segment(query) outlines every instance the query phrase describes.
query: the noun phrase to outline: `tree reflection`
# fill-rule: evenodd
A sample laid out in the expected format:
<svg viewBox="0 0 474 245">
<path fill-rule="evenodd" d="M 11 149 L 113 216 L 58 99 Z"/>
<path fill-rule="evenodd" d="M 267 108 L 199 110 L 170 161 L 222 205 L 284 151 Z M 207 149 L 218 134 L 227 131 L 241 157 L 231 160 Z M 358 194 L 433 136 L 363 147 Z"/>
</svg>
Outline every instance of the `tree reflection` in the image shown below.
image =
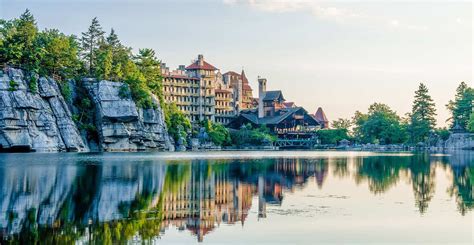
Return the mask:
<svg viewBox="0 0 474 245">
<path fill-rule="evenodd" d="M 356 168 L 357 168 L 354 178 L 355 176 L 356 183 L 360 183 L 365 180 L 367 180 L 369 184 L 369 189 L 372 193 L 377 194 L 381 194 L 385 192 L 392 187 L 398 182 L 400 175 L 401 169 L 406 169 L 409 164 L 410 157 L 381 156 L 375 156 L 377 157 L 358 158 L 356 161 Z"/>
<path fill-rule="evenodd" d="M 367 181 L 369 192 L 380 195 L 391 189 L 402 179 L 411 184 L 416 206 L 420 214 L 426 213 L 435 193 L 436 169 L 452 171 L 452 182 L 448 192 L 456 201 L 460 213 L 464 215 L 473 209 L 473 197 L 474 169 L 469 158 L 434 158 L 426 154 L 415 154 L 411 156 L 376 156 L 349 158 L 320 158 L 312 159 L 290 158 L 243 160 L 187 160 L 160 162 L 146 161 L 135 164 L 110 162 L 79 162 L 66 171 L 62 166 L 53 171 L 42 173 L 20 169 L 0 169 L 0 192 L 6 199 L 8 209 L 1 211 L 6 213 L 8 222 L 0 228 L 0 235 L 7 237 L 9 243 L 28 243 L 69 244 L 79 242 L 87 242 L 101 244 L 121 244 L 137 238 L 143 241 L 150 241 L 161 236 L 170 225 L 189 231 L 201 242 L 205 235 L 214 230 L 221 224 L 244 224 L 252 205 L 252 200 L 258 200 L 258 217 L 265 219 L 267 206 L 283 204 L 286 193 L 299 191 L 307 186 L 314 177 L 317 188 L 322 189 L 331 175 L 340 179 L 353 177 L 357 184 Z M 23 198 L 28 202 L 19 202 Z"/>
<path fill-rule="evenodd" d="M 432 198 L 433 198 L 435 190 L 435 169 L 430 163 L 428 154 L 422 154 L 420 155 L 415 155 L 410 159 L 411 161 L 409 166 L 411 175 L 411 179 L 415 200 L 415 204 L 421 214 L 425 213 Z"/>
</svg>

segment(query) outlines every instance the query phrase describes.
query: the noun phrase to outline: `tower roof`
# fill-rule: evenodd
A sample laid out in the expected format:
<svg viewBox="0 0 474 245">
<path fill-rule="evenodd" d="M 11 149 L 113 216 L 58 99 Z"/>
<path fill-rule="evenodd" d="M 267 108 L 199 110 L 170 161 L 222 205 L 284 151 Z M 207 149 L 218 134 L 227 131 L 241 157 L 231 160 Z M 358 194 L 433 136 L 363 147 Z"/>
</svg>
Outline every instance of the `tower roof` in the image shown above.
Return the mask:
<svg viewBox="0 0 474 245">
<path fill-rule="evenodd" d="M 203 55 L 199 55 L 197 61 L 196 59 L 193 63 L 186 67 L 186 70 L 210 70 L 215 71 L 213 70 L 218 70 L 217 68 L 210 64 L 205 61 L 204 60 Z"/>
<path fill-rule="evenodd" d="M 316 112 L 315 115 L 315 119 L 319 122 L 328 122 L 328 120 L 322 108 L 320 107 L 319 107 Z"/>
</svg>

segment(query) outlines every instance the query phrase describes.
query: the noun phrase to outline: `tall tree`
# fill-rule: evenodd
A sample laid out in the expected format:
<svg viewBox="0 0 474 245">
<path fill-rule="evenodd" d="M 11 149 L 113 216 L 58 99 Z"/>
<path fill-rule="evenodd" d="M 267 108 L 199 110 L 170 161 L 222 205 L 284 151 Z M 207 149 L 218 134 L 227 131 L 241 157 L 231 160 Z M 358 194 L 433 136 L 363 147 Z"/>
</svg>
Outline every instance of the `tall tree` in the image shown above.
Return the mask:
<svg viewBox="0 0 474 245">
<path fill-rule="evenodd" d="M 39 33 L 37 41 L 44 51 L 44 54 L 40 63 L 40 74 L 45 75 L 57 74 L 67 78 L 75 76 L 80 64 L 78 57 L 78 44 L 74 36 L 68 36 L 55 29 L 47 29 L 44 31 Z"/>
<path fill-rule="evenodd" d="M 369 108 L 368 114 L 359 113 L 358 111 L 354 117 L 355 127 L 354 131 L 357 141 L 364 143 L 375 143 L 388 144 L 401 143 L 405 141 L 406 135 L 405 127 L 401 122 L 401 118 L 387 105 L 379 103 L 374 103 Z"/>
<path fill-rule="evenodd" d="M 99 47 L 100 43 L 103 41 L 105 32 L 102 29 L 96 16 L 92 20 L 91 24 L 86 32 L 82 32 L 82 47 L 81 45 L 82 56 L 87 63 L 87 67 L 89 71 L 89 75 L 92 75 L 95 68 L 97 54 Z"/>
<path fill-rule="evenodd" d="M 35 19 L 29 10 L 27 8 L 26 11 L 17 19 L 10 21 L 2 21 L 0 28 L 1 29 L 2 43 L 0 47 L 0 62 L 5 62 L 25 67 L 28 70 L 38 70 L 39 60 L 41 59 L 42 51 L 36 43 L 36 41 L 38 30 Z"/>
<path fill-rule="evenodd" d="M 411 142 L 415 143 L 418 142 L 423 142 L 429 137 L 430 131 L 434 129 L 436 125 L 436 118 L 435 120 L 436 112 L 435 104 L 429 93 L 428 88 L 421 82 L 417 91 L 415 91 L 415 95 L 411 114 L 410 115 L 410 123 L 409 127 Z"/>
<path fill-rule="evenodd" d="M 158 96 L 162 103 L 162 81 L 160 65 L 160 61 L 156 58 L 154 49 L 145 49 L 140 49 L 138 54 L 136 58 L 136 63 L 140 71 L 144 76 L 146 80 L 147 85 L 154 94 Z"/>
<path fill-rule="evenodd" d="M 332 123 L 332 127 L 335 129 L 342 129 L 349 130 L 349 129 L 352 125 L 352 124 L 351 120 L 347 119 L 340 118 L 338 119 L 333 121 Z"/>
<path fill-rule="evenodd" d="M 452 115 L 450 119 L 452 121 L 453 125 L 457 123 L 464 128 L 466 128 L 471 114 L 472 114 L 473 108 L 474 93 L 474 89 L 470 88 L 465 82 L 461 82 L 461 84 L 457 87 L 456 91 L 455 100 L 451 100 L 447 105 L 448 110 L 450 110 Z"/>
</svg>

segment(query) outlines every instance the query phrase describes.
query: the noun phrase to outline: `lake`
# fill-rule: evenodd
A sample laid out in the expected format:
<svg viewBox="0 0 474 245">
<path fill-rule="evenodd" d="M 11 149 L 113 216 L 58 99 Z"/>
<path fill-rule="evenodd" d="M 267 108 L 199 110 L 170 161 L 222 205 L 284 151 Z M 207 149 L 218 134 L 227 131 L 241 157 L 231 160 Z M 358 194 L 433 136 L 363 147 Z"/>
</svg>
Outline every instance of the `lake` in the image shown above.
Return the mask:
<svg viewBox="0 0 474 245">
<path fill-rule="evenodd" d="M 117 243 L 146 241 L 163 244 L 185 244 L 201 242 L 214 244 L 337 243 L 445 243 L 473 244 L 473 211 L 474 153 L 431 154 L 348 152 L 283 151 L 276 152 L 125 153 L 77 154 L 73 153 L 51 154 L 0 154 L 0 242 L 25 243 Z"/>
</svg>

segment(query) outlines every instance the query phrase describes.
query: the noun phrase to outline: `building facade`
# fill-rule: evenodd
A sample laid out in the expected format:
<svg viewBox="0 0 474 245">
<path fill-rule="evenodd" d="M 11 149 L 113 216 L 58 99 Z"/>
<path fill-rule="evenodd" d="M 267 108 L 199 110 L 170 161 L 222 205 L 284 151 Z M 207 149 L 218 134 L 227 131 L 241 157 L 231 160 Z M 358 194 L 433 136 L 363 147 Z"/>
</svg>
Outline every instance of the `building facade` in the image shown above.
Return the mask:
<svg viewBox="0 0 474 245">
<path fill-rule="evenodd" d="M 196 123 L 207 119 L 211 121 L 223 124 L 227 124 L 235 117 L 238 112 L 237 106 L 239 105 L 236 95 L 238 94 L 237 87 L 232 85 L 231 80 L 222 75 L 216 67 L 210 64 L 205 61 L 203 55 L 198 55 L 198 57 L 193 63 L 186 67 L 181 64 L 176 70 L 172 71 L 162 63 L 163 89 L 165 103 L 175 103 L 180 110 L 187 115 L 191 122 Z M 244 91 L 248 94 L 249 88 L 251 94 L 251 89 L 245 77 L 246 85 Z"/>
</svg>

